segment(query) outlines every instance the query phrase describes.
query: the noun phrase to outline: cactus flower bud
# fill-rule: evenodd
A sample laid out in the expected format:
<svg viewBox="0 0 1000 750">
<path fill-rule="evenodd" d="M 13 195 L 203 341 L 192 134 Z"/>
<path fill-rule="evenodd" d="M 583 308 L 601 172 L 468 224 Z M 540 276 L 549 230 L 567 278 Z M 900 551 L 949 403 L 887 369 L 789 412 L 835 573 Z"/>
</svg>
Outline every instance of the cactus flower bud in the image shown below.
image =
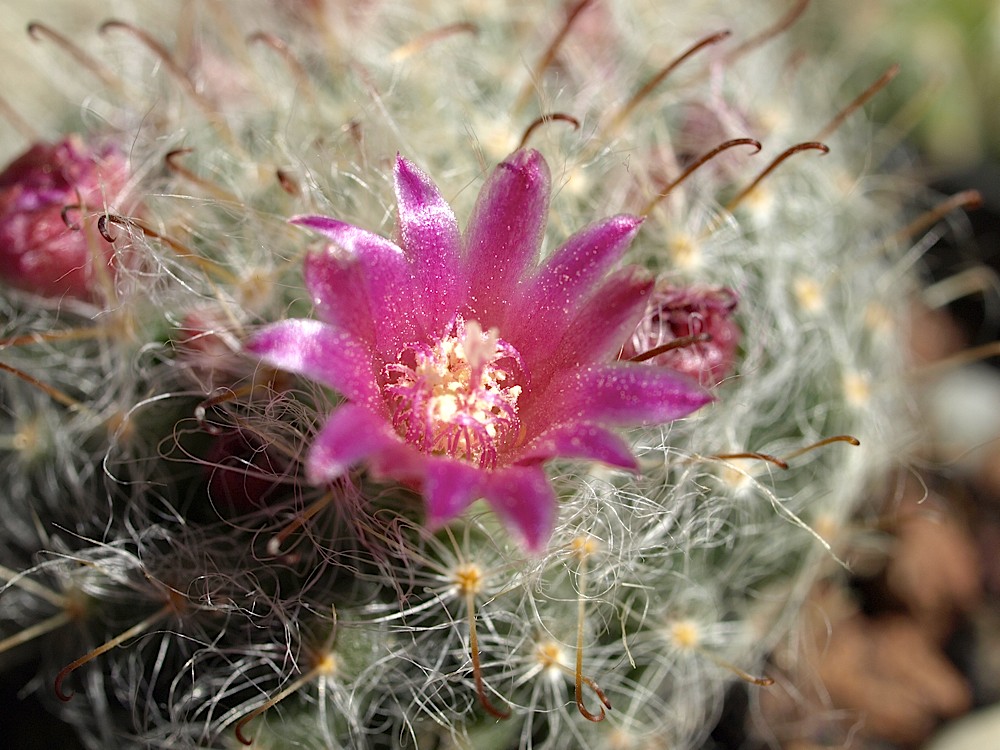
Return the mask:
<svg viewBox="0 0 1000 750">
<path fill-rule="evenodd" d="M 690 339 L 685 345 L 667 350 L 651 358 L 656 365 L 669 368 L 693 377 L 706 386 L 716 385 L 724 379 L 732 367 L 741 332 L 732 317 L 738 298 L 732 290 L 721 287 L 697 286 L 683 287 L 660 283 L 654 291 L 647 306 L 647 311 L 623 351 L 621 359 L 629 359 L 674 342 Z"/>
<path fill-rule="evenodd" d="M 112 145 L 89 146 L 80 136 L 72 135 L 56 143 L 37 143 L 8 165 L 0 175 L 0 279 L 11 286 L 49 298 L 68 297 L 87 300 L 95 298 L 100 266 L 112 271 L 113 249 L 97 232 L 96 223 L 86 218 L 114 203 L 122 194 L 128 177 L 127 158 Z"/>
</svg>

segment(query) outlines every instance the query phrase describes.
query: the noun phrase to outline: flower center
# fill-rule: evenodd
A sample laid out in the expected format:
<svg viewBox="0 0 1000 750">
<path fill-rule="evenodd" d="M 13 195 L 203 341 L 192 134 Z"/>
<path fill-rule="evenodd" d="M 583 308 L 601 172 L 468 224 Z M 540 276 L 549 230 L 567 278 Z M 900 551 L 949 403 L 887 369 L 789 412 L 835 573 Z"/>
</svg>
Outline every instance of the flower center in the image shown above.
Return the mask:
<svg viewBox="0 0 1000 750">
<path fill-rule="evenodd" d="M 458 315 L 444 337 L 433 345 L 411 344 L 400 354 L 399 363 L 386 365 L 387 384 L 385 388 L 393 414 L 393 425 L 401 436 L 425 452 L 444 454 L 488 468 L 495 468 L 498 450 L 517 437 L 520 427 L 517 402 L 523 388 L 515 382 L 524 374 L 524 368 L 518 351 L 499 337 L 495 328 L 485 332 L 476 320 L 466 322 Z"/>
</svg>

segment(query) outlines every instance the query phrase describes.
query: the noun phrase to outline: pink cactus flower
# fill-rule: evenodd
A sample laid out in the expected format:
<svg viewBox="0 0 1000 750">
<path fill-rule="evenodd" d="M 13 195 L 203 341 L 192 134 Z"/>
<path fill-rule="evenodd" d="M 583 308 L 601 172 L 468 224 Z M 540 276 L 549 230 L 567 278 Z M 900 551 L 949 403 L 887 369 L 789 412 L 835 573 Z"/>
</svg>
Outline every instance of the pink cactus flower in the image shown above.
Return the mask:
<svg viewBox="0 0 1000 750">
<path fill-rule="evenodd" d="M 727 376 L 732 368 L 741 336 L 741 331 L 732 316 L 737 304 L 737 294 L 728 288 L 697 285 L 685 287 L 662 283 L 657 285 L 648 303 L 646 312 L 622 351 L 621 359 L 627 360 L 675 342 L 682 345 L 651 357 L 650 362 L 688 375 L 706 386 L 717 385 Z"/>
<path fill-rule="evenodd" d="M 273 366 L 310 377 L 339 391 L 345 399 L 316 437 L 306 460 L 313 481 L 328 482 L 361 461 L 375 473 L 419 488 L 426 500 L 428 525 L 438 526 L 457 516 L 473 501 L 483 497 L 533 551 L 542 548 L 554 526 L 556 499 L 542 465 L 555 457 L 594 460 L 633 471 L 637 465 L 629 447 L 612 429 L 666 422 L 689 414 L 712 399 L 695 381 L 669 370 L 616 361 L 623 340 L 635 329 L 654 282 L 634 266 L 611 272 L 637 233 L 641 219 L 623 215 L 602 220 L 573 235 L 540 266 L 537 259 L 548 210 L 550 175 L 543 157 L 531 149 L 513 153 L 488 177 L 463 237 L 453 212 L 429 177 L 401 156 L 394 167 L 398 207 L 398 243 L 332 218 L 306 216 L 291 221 L 322 234 L 331 242 L 324 251 L 306 257 L 305 280 L 320 320 L 289 320 L 270 325 L 253 337 L 246 348 Z"/>
<path fill-rule="evenodd" d="M 127 160 L 119 150 L 111 146 L 91 148 L 78 136 L 71 136 L 55 144 L 38 143 L 8 165 L 0 175 L 0 278 L 9 285 L 50 298 L 70 297 L 89 301 L 96 296 L 97 264 L 106 265 L 111 272 L 113 249 L 98 233 L 94 222 L 83 222 L 83 216 L 100 211 L 121 196 L 128 178 Z M 75 231 L 69 224 L 78 225 Z"/>
</svg>

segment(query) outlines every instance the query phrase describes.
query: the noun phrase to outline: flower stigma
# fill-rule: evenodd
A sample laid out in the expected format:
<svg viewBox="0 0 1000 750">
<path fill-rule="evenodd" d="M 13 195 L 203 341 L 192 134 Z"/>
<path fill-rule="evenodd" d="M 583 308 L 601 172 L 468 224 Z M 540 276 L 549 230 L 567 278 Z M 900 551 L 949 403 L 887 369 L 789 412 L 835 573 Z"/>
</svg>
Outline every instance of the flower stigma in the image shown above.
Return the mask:
<svg viewBox="0 0 1000 750">
<path fill-rule="evenodd" d="M 524 377 L 524 365 L 516 349 L 502 339 L 494 327 L 485 332 L 476 320 L 465 321 L 459 314 L 448 328 L 449 332 L 433 345 L 411 344 L 400 354 L 399 363 L 386 365 L 387 387 L 394 428 L 407 441 L 428 453 L 443 454 L 490 469 L 496 466 L 498 452 L 517 438 L 520 428 L 517 405 L 523 387 L 515 382 Z"/>
</svg>

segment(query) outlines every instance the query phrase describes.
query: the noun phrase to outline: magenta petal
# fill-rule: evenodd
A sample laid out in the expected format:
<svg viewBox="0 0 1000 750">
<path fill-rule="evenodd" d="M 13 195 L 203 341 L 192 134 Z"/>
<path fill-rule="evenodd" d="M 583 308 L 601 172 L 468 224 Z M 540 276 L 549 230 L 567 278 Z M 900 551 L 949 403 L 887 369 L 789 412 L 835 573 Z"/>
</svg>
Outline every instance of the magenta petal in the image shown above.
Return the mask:
<svg viewBox="0 0 1000 750">
<path fill-rule="evenodd" d="M 566 362 L 582 363 L 615 359 L 641 318 L 654 285 L 654 281 L 645 270 L 637 267 L 628 267 L 612 274 L 608 278 L 581 307 L 580 311 L 560 345 L 557 357 Z"/>
<path fill-rule="evenodd" d="M 494 170 L 481 191 L 466 233 L 466 275 L 469 286 L 469 302 L 476 318 L 486 328 L 497 326 L 503 331 L 505 312 L 510 305 L 521 278 L 536 259 L 546 221 L 548 206 L 550 177 L 547 165 L 539 153 L 533 150 L 523 150 L 514 153 Z"/>
<path fill-rule="evenodd" d="M 613 363 L 596 365 L 560 374 L 559 379 L 553 382 L 546 406 L 539 410 L 537 418 L 556 422 L 579 420 L 621 426 L 634 426 L 664 423 L 687 415 L 713 400 L 712 396 L 692 378 L 666 369 L 626 363 Z"/>
<path fill-rule="evenodd" d="M 374 349 L 376 340 L 375 323 L 369 304 L 369 296 L 366 291 L 367 284 L 365 268 L 354 259 L 336 257 L 334 248 L 328 248 L 321 252 L 308 254 L 305 259 L 304 274 L 306 285 L 317 314 L 322 319 L 353 335 L 360 341 L 368 342 Z"/>
<path fill-rule="evenodd" d="M 483 493 L 486 499 L 505 522 L 519 533 L 530 551 L 539 552 L 551 536 L 556 514 L 556 496 L 543 470 L 539 467 L 527 467 L 515 466 L 487 474 Z"/>
<path fill-rule="evenodd" d="M 482 479 L 485 472 L 475 466 L 446 458 L 436 458 L 427 460 L 423 486 L 423 492 L 427 505 L 427 524 L 432 528 L 437 528 L 461 513 L 475 500 L 481 496 Z"/>
<path fill-rule="evenodd" d="M 612 274 L 589 298 L 571 322 L 560 340 L 530 359 L 526 357 L 532 376 L 532 391 L 525 394 L 519 404 L 529 414 L 538 404 L 547 401 L 546 389 L 552 377 L 591 363 L 615 360 L 643 314 L 654 282 L 644 270 L 632 266 Z"/>
<path fill-rule="evenodd" d="M 425 296 L 430 317 L 424 324 L 429 331 L 436 331 L 444 327 L 452 318 L 457 307 L 457 280 L 461 248 L 461 241 L 457 221 L 451 208 L 427 175 L 406 159 L 397 156 L 395 172 L 395 188 L 397 197 L 400 244 L 410 261 L 420 291 Z"/>
<path fill-rule="evenodd" d="M 517 464 L 527 464 L 544 461 L 554 457 L 576 458 L 594 460 L 613 466 L 628 469 L 635 469 L 637 464 L 629 445 L 618 435 L 598 425 L 585 423 L 562 424 L 544 432 L 518 451 L 515 460 Z"/>
<path fill-rule="evenodd" d="M 418 338 L 418 323 L 427 317 L 427 309 L 421 304 L 425 297 L 413 278 L 406 256 L 398 246 L 383 237 L 346 223 L 322 216 L 302 216 L 291 219 L 291 223 L 309 228 L 327 237 L 335 246 L 318 255 L 306 267 L 306 283 L 314 297 L 313 301 L 322 314 L 329 314 L 332 320 L 340 315 L 333 309 L 357 300 L 357 291 L 345 291 L 340 284 L 345 278 L 337 273 L 355 263 L 360 267 L 348 275 L 363 280 L 377 350 L 384 360 L 394 360 L 406 344 Z"/>
<path fill-rule="evenodd" d="M 314 439 L 306 461 L 307 475 L 312 483 L 322 484 L 340 476 L 351 466 L 386 448 L 390 448 L 398 442 L 393 433 L 389 432 L 385 420 L 373 414 L 364 408 L 353 404 L 344 404 L 334 411 L 327 422 Z"/>
<path fill-rule="evenodd" d="M 642 222 L 642 218 L 625 215 L 619 215 L 594 224 L 574 235 L 548 259 L 542 268 L 524 287 L 514 305 L 515 309 L 530 310 L 532 314 L 523 316 L 516 320 L 509 319 L 504 332 L 506 337 L 528 361 L 533 361 L 535 357 L 551 353 L 593 289 L 628 248 Z"/>
<path fill-rule="evenodd" d="M 300 319 L 292 319 L 270 325 L 252 336 L 245 346 L 246 351 L 258 355 L 262 360 L 275 368 L 307 376 L 336 390 L 352 401 L 363 403 L 373 410 L 385 410 L 375 378 L 370 352 L 351 335 L 321 321 Z"/>
</svg>

